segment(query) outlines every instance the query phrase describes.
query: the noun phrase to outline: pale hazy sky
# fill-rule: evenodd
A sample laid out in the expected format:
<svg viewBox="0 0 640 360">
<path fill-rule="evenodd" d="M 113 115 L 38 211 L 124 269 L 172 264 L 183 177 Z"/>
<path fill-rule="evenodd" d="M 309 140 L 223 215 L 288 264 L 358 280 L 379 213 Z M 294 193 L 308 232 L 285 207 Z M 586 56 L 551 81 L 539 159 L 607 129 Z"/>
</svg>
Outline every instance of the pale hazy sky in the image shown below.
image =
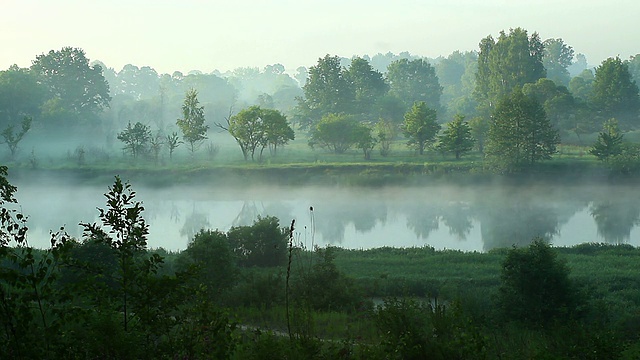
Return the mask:
<svg viewBox="0 0 640 360">
<path fill-rule="evenodd" d="M 117 71 L 129 63 L 139 66 L 149 65 L 162 73 L 178 70 L 224 71 L 246 66 L 263 67 L 268 64 L 281 63 L 292 73 L 298 65 L 312 66 L 325 54 L 344 56 L 408 51 L 416 55 L 432 57 L 445 56 L 456 50 L 475 50 L 483 37 L 516 27 L 539 33 L 542 39 L 561 37 L 579 53 L 584 53 L 591 65 L 597 65 L 607 57 L 620 56 L 623 60 L 640 52 L 640 0 L 510 0 L 367 0 L 231 0 L 2 0 L 0 15 L 0 71 L 15 63 L 23 67 L 29 66 L 36 55 L 70 46 L 83 48 L 90 60 L 100 60 Z"/>
</svg>

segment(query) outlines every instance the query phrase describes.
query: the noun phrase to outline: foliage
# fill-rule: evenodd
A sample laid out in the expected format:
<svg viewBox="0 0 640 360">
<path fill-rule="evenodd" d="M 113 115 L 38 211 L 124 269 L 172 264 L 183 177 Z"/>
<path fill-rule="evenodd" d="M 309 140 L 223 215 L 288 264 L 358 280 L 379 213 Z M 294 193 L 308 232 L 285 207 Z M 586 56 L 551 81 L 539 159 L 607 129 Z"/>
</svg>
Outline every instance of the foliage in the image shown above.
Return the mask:
<svg viewBox="0 0 640 360">
<path fill-rule="evenodd" d="M 105 194 L 108 209 L 98 209 L 102 226 L 95 224 L 83 223 L 85 241 L 103 244 L 112 249 L 116 257 L 118 270 L 116 274 L 111 274 L 118 286 L 112 297 L 120 299 L 120 308 L 122 312 L 122 324 L 125 332 L 129 330 L 129 325 L 135 318 L 140 317 L 146 304 L 136 301 L 149 283 L 149 276 L 155 273 L 163 260 L 156 254 L 146 259 L 140 257 L 147 247 L 148 226 L 141 214 L 144 209 L 141 203 L 134 200 L 135 192 L 131 190 L 130 184 L 124 184 L 120 178 L 116 176 L 114 184 L 109 188 L 109 192 Z"/>
<path fill-rule="evenodd" d="M 440 126 L 437 122 L 436 110 L 429 108 L 425 102 L 416 102 L 409 111 L 405 114 L 402 126 L 402 132 L 408 139 L 408 145 L 418 151 L 421 156 L 424 152 L 425 148 L 435 140 L 437 134 L 440 129 Z"/>
<path fill-rule="evenodd" d="M 14 133 L 14 125 L 10 125 L 5 128 L 0 134 L 9 148 L 12 158 L 15 157 L 16 152 L 18 148 L 19 143 L 30 129 L 31 128 L 32 118 L 30 117 L 24 117 L 21 123 L 21 128 L 19 132 Z"/>
<path fill-rule="evenodd" d="M 51 99 L 59 99 L 61 108 L 82 116 L 94 116 L 104 109 L 108 108 L 111 98 L 109 94 L 109 85 L 103 75 L 103 68 L 99 65 L 90 66 L 84 50 L 77 48 L 65 47 L 58 51 L 51 50 L 50 53 L 38 55 L 31 66 L 31 70 L 37 74 L 47 90 Z"/>
<path fill-rule="evenodd" d="M 304 99 L 298 99 L 298 110 L 301 114 L 300 124 L 305 127 L 310 127 L 316 124 L 322 118 L 330 113 L 349 113 L 355 96 L 345 72 L 340 63 L 340 58 L 336 56 L 327 55 L 318 59 L 318 63 L 314 66 L 310 67 L 308 71 L 309 76 L 303 88 L 304 92 Z"/>
<path fill-rule="evenodd" d="M 230 229 L 227 234 L 231 248 L 238 258 L 238 264 L 244 267 L 270 267 L 284 264 L 286 259 L 287 241 L 287 235 L 285 231 L 280 228 L 278 219 L 271 216 L 257 218 L 251 226 L 235 226 Z"/>
<path fill-rule="evenodd" d="M 407 109 L 417 102 L 425 102 L 430 108 L 439 110 L 441 105 L 440 100 L 443 89 L 440 85 L 434 69 L 426 59 L 416 59 L 412 60 L 404 59 L 399 59 L 388 65 L 386 77 L 390 87 L 390 92 L 403 101 Z"/>
<path fill-rule="evenodd" d="M 352 116 L 340 114 L 328 114 L 321 119 L 312 129 L 310 135 L 308 143 L 311 148 L 319 147 L 328 149 L 337 155 L 345 152 L 355 145 L 367 144 L 366 137 L 367 131 L 370 135 L 370 129 L 365 125 L 359 122 Z"/>
<path fill-rule="evenodd" d="M 526 249 L 513 248 L 509 251 L 502 265 L 501 284 L 497 301 L 501 312 L 509 320 L 520 321 L 531 326 L 548 326 L 558 321 L 565 321 L 577 315 L 578 305 L 578 296 L 575 287 L 569 278 L 569 269 L 564 261 L 557 259 L 557 254 L 544 240 L 537 238 Z"/>
<path fill-rule="evenodd" d="M 137 121 L 133 126 L 129 122 L 126 128 L 117 135 L 118 139 L 125 143 L 124 150 L 130 152 L 134 159 L 140 155 L 146 153 L 148 150 L 149 143 L 152 137 L 152 133 L 149 127 Z"/>
<path fill-rule="evenodd" d="M 190 89 L 186 94 L 184 102 L 182 106 L 182 118 L 178 119 L 176 123 L 182 132 L 184 141 L 189 144 L 189 149 L 192 155 L 199 147 L 206 138 L 207 140 L 207 133 L 209 126 L 205 124 L 204 107 L 199 105 L 198 92 L 194 89 Z"/>
<path fill-rule="evenodd" d="M 550 159 L 552 154 L 556 153 L 556 146 L 559 142 L 558 131 L 551 126 L 542 107 L 535 99 L 525 96 L 520 89 L 516 89 L 511 95 L 501 100 L 497 106 L 493 114 L 494 119 L 489 130 L 489 137 L 486 149 L 487 155 L 498 170 L 508 172 L 519 171 L 540 161 Z"/>
<path fill-rule="evenodd" d="M 517 88 L 521 88 L 524 84 L 535 82 L 546 75 L 543 63 L 544 47 L 537 33 L 528 36 L 527 31 L 521 28 L 511 29 L 508 35 L 502 30 L 496 42 L 490 35 L 480 42 L 480 52 L 478 56 L 478 69 L 476 75 L 476 86 L 474 95 L 481 107 L 485 108 L 490 112 L 503 97 L 508 96 Z"/>
<path fill-rule="evenodd" d="M 354 102 L 352 108 L 351 113 L 361 115 L 365 118 L 370 117 L 373 109 L 378 100 L 387 93 L 389 86 L 385 81 L 382 74 L 371 66 L 368 60 L 360 57 L 353 57 L 351 63 L 344 76 L 353 90 L 354 94 Z"/>
<path fill-rule="evenodd" d="M 614 117 L 621 119 L 625 125 L 629 125 L 634 127 L 638 127 L 638 111 L 640 108 L 640 102 L 638 86 L 633 80 L 629 72 L 628 65 L 618 57 L 604 60 L 602 64 L 596 68 L 592 94 L 590 99 L 593 105 L 600 111 L 605 118 Z"/>
<path fill-rule="evenodd" d="M 275 155 L 279 146 L 287 145 L 288 141 L 294 139 L 294 133 L 285 116 L 277 110 L 267 109 L 263 109 L 258 106 L 252 106 L 241 111 L 237 114 L 227 119 L 227 126 L 217 124 L 217 126 L 229 132 L 234 138 L 240 147 L 246 161 L 250 155 L 252 160 L 255 160 L 255 152 L 259 149 L 259 157 L 261 160 L 264 149 L 269 146 L 273 155 Z"/>
<path fill-rule="evenodd" d="M 456 159 L 460 159 L 462 155 L 472 150 L 475 142 L 471 135 L 471 128 L 462 115 L 456 115 L 453 121 L 446 124 L 446 128 L 443 132 L 443 134 L 438 137 L 438 148 L 443 152 L 455 153 Z"/>
<path fill-rule="evenodd" d="M 209 298 L 213 299 L 217 297 L 224 291 L 228 289 L 236 282 L 237 275 L 237 267 L 232 249 L 226 234 L 217 230 L 207 230 L 201 229 L 190 241 L 186 249 L 181 254 L 182 261 L 186 264 L 182 266 L 191 265 L 196 266 L 197 274 L 193 279 L 205 287 L 202 291 L 206 293 Z"/>
<path fill-rule="evenodd" d="M 548 39 L 543 42 L 544 50 L 542 60 L 547 74 L 547 78 L 560 85 L 567 86 L 570 80 L 570 75 L 567 68 L 573 63 L 574 51 L 572 47 L 564 43 L 562 39 L 558 38 L 554 39 Z"/>
<path fill-rule="evenodd" d="M 386 353 L 393 359 L 485 359 L 487 355 L 485 340 L 478 330 L 461 313 L 460 309 L 453 306 L 439 305 L 437 300 L 433 303 L 403 298 L 389 298 L 375 311 L 374 323 L 382 339 L 382 346 Z"/>
<path fill-rule="evenodd" d="M 51 248 L 43 251 L 38 251 L 29 246 L 27 239 L 27 217 L 15 209 L 17 202 L 13 195 L 18 189 L 7 181 L 8 168 L 0 165 L 0 330 L 0 358 L 43 358 L 64 348 L 60 334 L 62 330 L 64 314 L 70 318 L 73 314 L 68 307 L 67 298 L 62 295 L 66 292 L 56 286 L 59 266 L 67 257 L 68 249 L 66 236 L 56 233 L 51 235 Z"/>
<path fill-rule="evenodd" d="M 28 69 L 20 68 L 14 65 L 7 70 L 0 72 L 0 128 L 5 128 L 11 124 L 15 124 L 25 117 L 29 117 L 36 118 L 41 111 L 41 107 L 45 99 L 45 90 L 42 85 L 38 83 L 37 77 L 33 72 Z"/>
<path fill-rule="evenodd" d="M 610 157 L 620 155 L 622 151 L 623 134 L 619 131 L 618 123 L 616 119 L 613 118 L 606 121 L 603 125 L 603 129 L 599 134 L 596 142 L 589 151 L 589 153 L 595 156 L 602 161 L 608 161 Z"/>
<path fill-rule="evenodd" d="M 363 297 L 353 280 L 338 269 L 334 262 L 336 254 L 336 248 L 329 246 L 323 249 L 319 248 L 315 250 L 315 255 L 318 259 L 308 271 L 301 270 L 301 274 L 297 274 L 296 281 L 292 287 L 293 299 L 300 304 L 309 305 L 313 310 L 332 311 L 354 311 L 362 302 Z"/>
</svg>

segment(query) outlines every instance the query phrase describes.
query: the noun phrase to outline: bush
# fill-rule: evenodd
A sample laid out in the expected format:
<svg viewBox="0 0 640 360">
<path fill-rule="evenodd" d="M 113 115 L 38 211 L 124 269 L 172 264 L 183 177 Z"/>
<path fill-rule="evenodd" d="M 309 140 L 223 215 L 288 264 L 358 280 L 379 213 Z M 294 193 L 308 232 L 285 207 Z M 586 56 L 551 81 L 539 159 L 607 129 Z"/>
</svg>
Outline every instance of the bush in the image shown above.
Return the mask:
<svg viewBox="0 0 640 360">
<path fill-rule="evenodd" d="M 498 297 L 498 305 L 503 316 L 508 320 L 518 321 L 533 326 L 543 326 L 552 324 L 553 322 L 566 320 L 575 315 L 578 307 L 578 293 L 574 285 L 569 278 L 569 269 L 564 261 L 558 259 L 555 251 L 543 239 L 537 238 L 526 248 L 514 248 L 509 251 L 502 265 L 501 282 Z"/>
</svg>

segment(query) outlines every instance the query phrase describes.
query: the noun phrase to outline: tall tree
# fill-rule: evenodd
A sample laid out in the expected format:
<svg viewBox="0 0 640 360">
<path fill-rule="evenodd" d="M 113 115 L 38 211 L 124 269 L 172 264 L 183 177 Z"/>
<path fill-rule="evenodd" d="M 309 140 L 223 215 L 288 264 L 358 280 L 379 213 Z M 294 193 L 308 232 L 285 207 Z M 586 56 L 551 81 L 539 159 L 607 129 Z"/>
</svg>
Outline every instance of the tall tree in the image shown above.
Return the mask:
<svg viewBox="0 0 640 360">
<path fill-rule="evenodd" d="M 541 104 L 533 98 L 525 96 L 520 89 L 516 88 L 511 95 L 499 102 L 493 114 L 494 121 L 490 125 L 488 142 L 486 148 L 486 153 L 496 168 L 501 171 L 511 172 L 521 170 L 542 160 L 550 159 L 552 154 L 556 153 L 556 146 L 559 142 L 559 133 L 550 123 Z"/>
<path fill-rule="evenodd" d="M 508 95 L 517 87 L 521 87 L 525 84 L 535 82 L 546 75 L 542 60 L 544 47 L 537 33 L 528 36 L 527 31 L 521 28 L 510 29 L 509 35 L 502 31 L 496 42 L 491 36 L 482 40 L 480 44 L 480 53 L 478 57 L 478 69 L 476 75 L 476 88 L 474 94 L 480 105 L 486 112 L 490 112 L 501 98 Z"/>
<path fill-rule="evenodd" d="M 298 108 L 300 115 L 300 121 L 303 126 L 309 126 L 317 122 L 325 115 L 329 113 L 349 113 L 353 104 L 354 98 L 354 92 L 349 82 L 346 77 L 346 72 L 341 65 L 341 59 L 337 56 L 326 55 L 325 57 L 319 59 L 317 65 L 313 66 L 309 70 L 309 76 L 307 81 L 303 88 L 304 92 L 304 99 L 300 98 Z"/>
<path fill-rule="evenodd" d="M 132 123 L 128 123 L 127 127 L 118 134 L 117 138 L 125 144 L 124 150 L 130 152 L 134 159 L 138 157 L 138 155 L 145 153 L 148 149 L 149 141 L 151 140 L 152 134 L 149 127 L 137 121 L 132 127 Z"/>
<path fill-rule="evenodd" d="M 84 50 L 77 48 L 65 47 L 58 51 L 51 50 L 50 53 L 38 55 L 30 68 L 38 75 L 40 80 L 49 92 L 49 98 L 60 99 L 60 106 L 64 109 L 76 114 L 82 119 L 95 120 L 98 113 L 109 106 L 111 98 L 109 94 L 109 86 L 102 73 L 102 69 L 98 64 L 90 66 Z"/>
<path fill-rule="evenodd" d="M 405 109 L 409 108 L 416 102 L 425 102 L 427 106 L 435 110 L 439 110 L 441 106 L 440 101 L 443 89 L 436 74 L 434 69 L 427 60 L 423 59 L 407 60 L 409 59 L 400 59 L 389 64 L 387 71 L 387 80 L 390 86 L 390 91 L 405 103 Z"/>
<path fill-rule="evenodd" d="M 570 79 L 568 68 L 573 63 L 574 52 L 573 48 L 565 43 L 562 39 L 559 38 L 555 39 L 546 39 L 543 44 L 544 48 L 543 59 L 543 64 L 546 70 L 547 78 L 559 85 L 568 86 Z"/>
<path fill-rule="evenodd" d="M 418 151 L 420 155 L 422 155 L 426 147 L 435 140 L 437 134 L 441 127 L 437 122 L 437 115 L 435 110 L 427 106 L 426 102 L 416 102 L 410 110 L 405 114 L 402 126 L 402 132 L 408 139 L 408 145 Z"/>
<path fill-rule="evenodd" d="M 194 88 L 187 91 L 184 102 L 182 106 L 182 118 L 178 119 L 176 123 L 182 132 L 184 141 L 189 144 L 189 149 L 192 155 L 199 147 L 206 138 L 207 140 L 207 133 L 209 126 L 205 124 L 204 106 L 200 106 L 198 98 L 198 93 Z"/>
<path fill-rule="evenodd" d="M 438 136 L 438 148 L 443 152 L 455 153 L 456 159 L 460 159 L 462 155 L 472 150 L 474 144 L 474 140 L 471 135 L 471 128 L 462 115 L 456 115 L 453 121 L 447 123 L 442 135 Z"/>
<path fill-rule="evenodd" d="M 603 118 L 615 117 L 628 126 L 638 127 L 638 111 L 640 108 L 640 102 L 638 86 L 631 77 L 627 64 L 622 61 L 619 57 L 606 59 L 596 70 L 591 97 L 591 102 L 596 111 L 600 113 Z"/>
<path fill-rule="evenodd" d="M 17 124 L 26 116 L 36 119 L 40 112 L 40 108 L 45 100 L 45 89 L 38 83 L 37 78 L 33 72 L 28 69 L 18 67 L 14 65 L 7 70 L 0 72 L 0 130 Z"/>
<path fill-rule="evenodd" d="M 366 59 L 359 57 L 354 57 L 345 75 L 346 78 L 354 92 L 354 103 L 352 113 L 362 115 L 366 117 L 370 117 L 375 103 L 388 91 L 389 86 L 385 81 L 382 74 L 373 68 Z"/>
</svg>

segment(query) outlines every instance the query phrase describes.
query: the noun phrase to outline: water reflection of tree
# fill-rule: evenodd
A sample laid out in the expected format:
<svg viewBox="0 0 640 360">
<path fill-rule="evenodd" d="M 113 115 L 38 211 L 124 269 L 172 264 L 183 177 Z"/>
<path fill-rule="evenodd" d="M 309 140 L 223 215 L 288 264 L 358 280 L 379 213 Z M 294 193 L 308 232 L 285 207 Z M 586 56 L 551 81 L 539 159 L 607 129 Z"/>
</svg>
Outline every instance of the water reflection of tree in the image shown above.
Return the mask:
<svg viewBox="0 0 640 360">
<path fill-rule="evenodd" d="M 481 227 L 481 233 L 484 244 L 484 250 L 502 247 L 521 246 L 527 246 L 533 238 L 540 237 L 549 240 L 558 232 L 558 216 L 555 206 L 544 201 L 533 201 L 529 196 L 510 193 L 512 194 L 496 194 L 480 199 L 477 204 L 478 208 L 477 212 Z"/>
<path fill-rule="evenodd" d="M 202 212 L 196 210 L 194 205 L 193 211 L 189 215 L 185 217 L 185 221 L 182 227 L 179 231 L 180 235 L 186 237 L 189 242 L 192 240 L 196 233 L 203 229 L 209 229 L 211 225 L 210 224 L 206 214 Z"/>
<path fill-rule="evenodd" d="M 323 203 L 314 205 L 315 219 L 315 229 L 317 233 L 321 235 L 323 240 L 327 243 L 334 244 L 341 244 L 344 240 L 346 226 L 347 227 L 351 222 L 354 226 L 355 230 L 361 233 L 365 233 L 370 231 L 375 227 L 378 222 L 382 223 L 386 222 L 387 216 L 387 206 L 380 202 L 368 202 L 340 201 L 339 202 Z"/>
<path fill-rule="evenodd" d="M 629 195 L 622 198 L 618 197 L 613 199 L 596 202 L 591 204 L 590 208 L 590 212 L 597 226 L 597 232 L 606 242 L 616 244 L 622 244 L 629 240 L 632 228 L 640 224 L 640 200 L 637 196 Z"/>
<path fill-rule="evenodd" d="M 449 228 L 449 233 L 454 236 L 459 240 L 466 240 L 467 235 L 468 235 L 473 227 L 473 211 L 467 202 L 451 202 L 443 207 L 441 218 L 443 224 Z"/>
<path fill-rule="evenodd" d="M 418 238 L 426 240 L 429 237 L 430 233 L 438 229 L 439 225 L 441 210 L 440 205 L 420 204 L 418 205 L 410 206 L 406 208 L 407 220 L 407 227 L 415 233 Z"/>
<path fill-rule="evenodd" d="M 260 211 L 259 211 L 255 201 L 244 201 L 242 207 L 240 211 L 232 222 L 232 226 L 248 226 L 252 224 L 257 219 L 258 215 L 261 215 Z"/>
</svg>

